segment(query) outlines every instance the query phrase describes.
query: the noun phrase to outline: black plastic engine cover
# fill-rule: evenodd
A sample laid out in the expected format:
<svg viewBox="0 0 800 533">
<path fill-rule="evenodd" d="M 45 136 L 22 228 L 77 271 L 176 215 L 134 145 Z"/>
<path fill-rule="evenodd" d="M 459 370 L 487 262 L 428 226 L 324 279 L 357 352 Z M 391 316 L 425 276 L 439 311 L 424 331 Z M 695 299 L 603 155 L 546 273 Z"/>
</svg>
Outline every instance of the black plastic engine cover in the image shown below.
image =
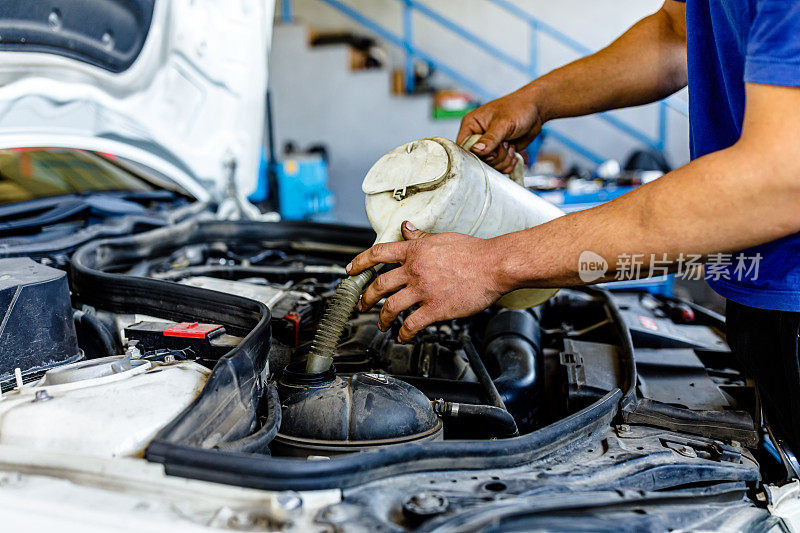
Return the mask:
<svg viewBox="0 0 800 533">
<path fill-rule="evenodd" d="M 22 371 L 49 366 L 75 358 L 79 353 L 66 273 L 40 264 L 28 258 L 0 259 L 0 380 L 9 377 L 18 366 Z"/>
</svg>

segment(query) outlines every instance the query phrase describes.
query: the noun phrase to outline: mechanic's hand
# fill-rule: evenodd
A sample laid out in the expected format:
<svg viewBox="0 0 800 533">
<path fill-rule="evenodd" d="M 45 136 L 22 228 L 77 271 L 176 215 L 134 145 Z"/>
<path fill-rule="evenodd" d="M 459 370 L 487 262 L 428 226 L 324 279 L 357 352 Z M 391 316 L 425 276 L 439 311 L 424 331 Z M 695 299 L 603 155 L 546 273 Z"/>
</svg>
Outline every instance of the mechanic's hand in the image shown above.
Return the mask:
<svg viewBox="0 0 800 533">
<path fill-rule="evenodd" d="M 407 342 L 422 329 L 435 322 L 472 315 L 494 303 L 507 289 L 501 286 L 494 271 L 497 261 L 492 259 L 493 251 L 489 240 L 456 233 L 428 234 L 417 229 L 407 220 L 401 227 L 406 241 L 378 244 L 358 255 L 347 268 L 348 274 L 354 275 L 378 263 L 400 263 L 400 266 L 377 277 L 362 296 L 358 309 L 366 311 L 382 298 L 387 297 L 379 316 L 379 328 L 386 332 L 399 313 L 415 304 L 420 304 L 420 308 L 407 317 L 399 331 L 399 342 Z"/>
<path fill-rule="evenodd" d="M 489 165 L 501 172 L 508 174 L 512 171 L 517 161 L 515 153 L 525 149 L 541 131 L 544 121 L 540 112 L 527 87 L 490 102 L 472 111 L 463 117 L 457 139 L 459 146 L 469 135 L 482 134 L 481 138 L 470 149 Z"/>
</svg>

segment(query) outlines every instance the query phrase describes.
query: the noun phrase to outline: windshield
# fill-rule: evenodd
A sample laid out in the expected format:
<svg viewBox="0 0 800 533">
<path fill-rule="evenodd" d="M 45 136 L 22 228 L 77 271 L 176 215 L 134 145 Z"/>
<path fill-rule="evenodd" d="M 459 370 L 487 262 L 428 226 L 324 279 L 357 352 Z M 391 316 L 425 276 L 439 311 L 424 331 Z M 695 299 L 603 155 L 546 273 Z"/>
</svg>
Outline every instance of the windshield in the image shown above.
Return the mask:
<svg viewBox="0 0 800 533">
<path fill-rule="evenodd" d="M 48 197 L 111 191 L 131 192 L 138 191 L 150 191 L 154 189 L 144 180 L 109 161 L 106 157 L 92 152 L 80 150 L 53 148 L 28 148 L 24 149 L 0 149 L 0 205 Z"/>
</svg>

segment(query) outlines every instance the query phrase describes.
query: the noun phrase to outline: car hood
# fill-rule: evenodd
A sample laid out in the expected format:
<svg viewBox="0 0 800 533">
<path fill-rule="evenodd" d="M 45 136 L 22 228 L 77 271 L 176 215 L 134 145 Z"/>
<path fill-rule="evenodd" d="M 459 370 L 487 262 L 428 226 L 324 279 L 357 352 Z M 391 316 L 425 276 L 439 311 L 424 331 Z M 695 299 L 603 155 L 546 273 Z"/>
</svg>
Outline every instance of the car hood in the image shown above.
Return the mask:
<svg viewBox="0 0 800 533">
<path fill-rule="evenodd" d="M 227 2 L 204 0 L 158 0 L 66 2 L 59 9 L 38 2 L 12 1 L 0 20 L 0 148 L 41 146 L 77 148 L 109 153 L 143 164 L 172 179 L 200 200 L 221 200 L 234 182 L 241 197 L 255 189 L 263 128 L 267 68 L 274 0 Z"/>
</svg>

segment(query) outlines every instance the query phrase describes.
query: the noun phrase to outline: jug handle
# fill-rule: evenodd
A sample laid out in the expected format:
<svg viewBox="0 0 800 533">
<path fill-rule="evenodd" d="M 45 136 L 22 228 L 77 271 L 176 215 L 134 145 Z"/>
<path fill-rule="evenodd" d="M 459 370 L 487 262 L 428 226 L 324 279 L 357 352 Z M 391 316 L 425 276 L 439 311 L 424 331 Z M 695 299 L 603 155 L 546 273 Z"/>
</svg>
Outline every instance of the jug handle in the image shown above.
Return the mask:
<svg viewBox="0 0 800 533">
<path fill-rule="evenodd" d="M 517 153 L 515 156 L 518 160 L 516 165 L 509 175 L 510 179 L 519 185 L 524 187 L 524 160 L 521 155 Z M 481 134 L 473 134 L 466 138 L 461 144 L 461 148 L 471 153 L 470 150 L 473 145 L 481 138 Z"/>
</svg>

